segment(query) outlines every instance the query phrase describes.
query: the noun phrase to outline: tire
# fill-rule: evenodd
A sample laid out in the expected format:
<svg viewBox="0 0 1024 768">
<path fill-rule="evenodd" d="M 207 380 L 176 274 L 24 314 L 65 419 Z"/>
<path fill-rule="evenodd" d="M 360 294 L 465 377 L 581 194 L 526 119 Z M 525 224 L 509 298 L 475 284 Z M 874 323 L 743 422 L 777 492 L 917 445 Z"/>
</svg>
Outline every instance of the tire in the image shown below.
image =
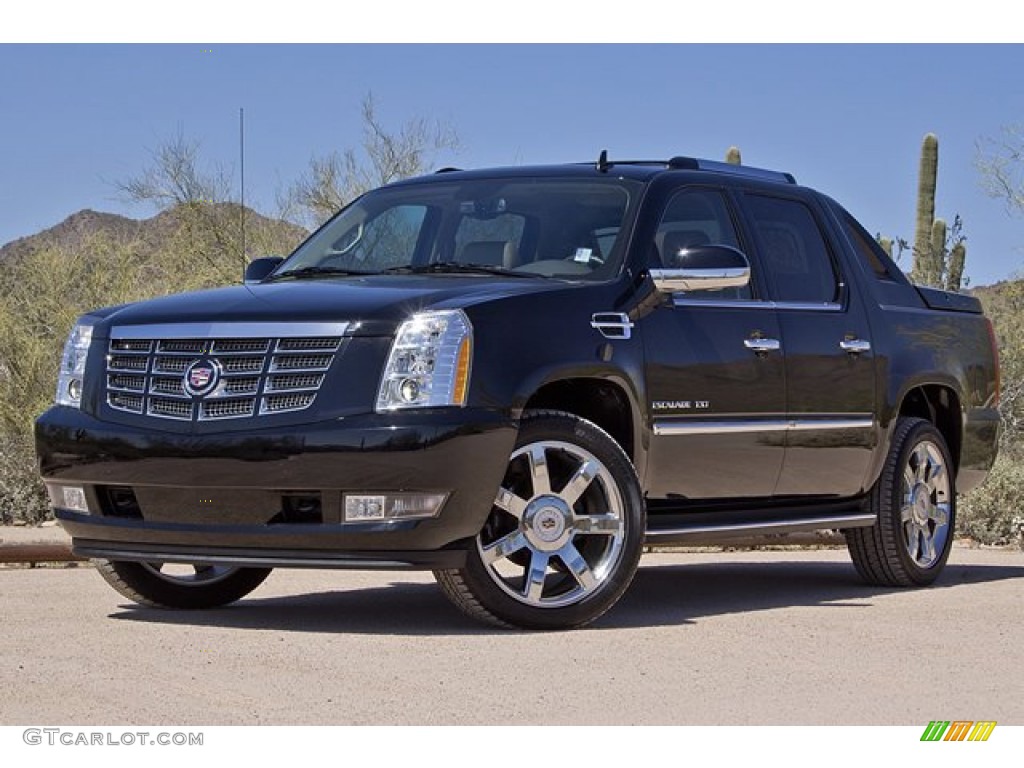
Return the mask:
<svg viewBox="0 0 1024 768">
<path fill-rule="evenodd" d="M 955 523 L 956 495 L 951 456 L 942 434 L 928 421 L 917 418 L 900 418 L 895 426 L 892 442 L 881 473 L 870 494 L 870 508 L 878 517 L 871 528 L 846 529 L 845 536 L 854 565 L 862 578 L 872 585 L 908 587 L 929 585 L 939 576 L 949 556 Z"/>
<path fill-rule="evenodd" d="M 583 626 L 597 619 L 615 604 L 631 582 L 639 561 L 645 532 L 645 507 L 634 467 L 617 443 L 595 424 L 568 413 L 538 410 L 525 415 L 503 480 L 486 523 L 469 547 L 464 568 L 433 572 L 444 594 L 468 616 L 492 625 L 528 629 L 567 629 Z"/>
<path fill-rule="evenodd" d="M 272 571 L 268 568 L 239 568 L 223 566 L 179 566 L 168 564 L 102 560 L 95 560 L 97 570 L 110 585 L 123 596 L 145 606 L 172 609 L 203 609 L 224 606 L 244 597 L 258 587 Z"/>
</svg>

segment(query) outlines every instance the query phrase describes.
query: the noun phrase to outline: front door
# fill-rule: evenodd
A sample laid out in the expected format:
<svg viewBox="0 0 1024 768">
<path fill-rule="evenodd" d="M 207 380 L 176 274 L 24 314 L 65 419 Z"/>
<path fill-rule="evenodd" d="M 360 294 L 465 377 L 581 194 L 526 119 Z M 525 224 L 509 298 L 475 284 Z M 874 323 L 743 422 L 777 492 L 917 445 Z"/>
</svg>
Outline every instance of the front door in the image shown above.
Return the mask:
<svg viewBox="0 0 1024 768">
<path fill-rule="evenodd" d="M 646 482 L 650 499 L 758 498 L 772 496 L 782 467 L 785 442 L 785 373 L 778 316 L 772 304 L 759 298 L 759 282 L 742 289 L 682 293 L 639 320 L 645 348 L 648 416 L 652 431 Z M 714 188 L 688 187 L 672 192 L 656 233 L 649 244 L 651 266 L 671 267 L 672 256 L 687 245 L 725 244 L 747 251 L 737 232 L 726 196 Z"/>
</svg>

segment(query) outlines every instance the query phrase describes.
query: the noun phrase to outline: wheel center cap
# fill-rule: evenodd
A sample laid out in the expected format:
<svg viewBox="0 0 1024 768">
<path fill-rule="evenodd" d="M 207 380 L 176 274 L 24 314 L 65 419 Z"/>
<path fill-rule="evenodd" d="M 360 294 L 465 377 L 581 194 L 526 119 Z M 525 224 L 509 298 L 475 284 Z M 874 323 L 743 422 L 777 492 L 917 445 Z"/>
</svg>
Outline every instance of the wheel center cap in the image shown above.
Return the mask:
<svg viewBox="0 0 1024 768">
<path fill-rule="evenodd" d="M 566 527 L 565 517 L 560 510 L 554 507 L 543 507 L 537 512 L 532 521 L 533 531 L 538 538 L 545 542 L 553 542 L 560 538 Z"/>
<path fill-rule="evenodd" d="M 553 551 L 562 546 L 571 534 L 572 513 L 569 507 L 557 497 L 552 495 L 536 498 L 527 508 L 522 520 L 522 529 L 528 540 L 536 548 L 543 551 Z"/>
</svg>

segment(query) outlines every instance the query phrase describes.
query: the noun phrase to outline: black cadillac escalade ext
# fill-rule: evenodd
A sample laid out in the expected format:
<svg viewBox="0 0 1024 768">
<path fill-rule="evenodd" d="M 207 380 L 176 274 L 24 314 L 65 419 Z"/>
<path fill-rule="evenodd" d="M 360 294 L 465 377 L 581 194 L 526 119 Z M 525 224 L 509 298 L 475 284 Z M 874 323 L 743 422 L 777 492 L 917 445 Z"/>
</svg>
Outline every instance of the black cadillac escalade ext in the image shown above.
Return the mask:
<svg viewBox="0 0 1024 768">
<path fill-rule="evenodd" d="M 607 611 L 629 586 L 644 544 L 721 540 L 739 534 L 835 529 L 844 531 L 856 569 L 869 583 L 913 586 L 933 582 L 950 553 L 958 492 L 978 486 L 994 461 L 998 434 L 998 365 L 992 330 L 974 298 L 913 286 L 855 219 L 829 197 L 798 185 L 788 174 L 680 157 L 660 162 L 615 162 L 603 154 L 596 164 L 444 172 L 379 188 L 350 204 L 286 258 L 252 262 L 245 284 L 90 312 L 71 331 L 62 362 L 55 405 L 36 421 L 39 464 L 57 517 L 71 534 L 76 552 L 97 559 L 100 572 L 121 593 L 144 604 L 192 609 L 227 604 L 251 592 L 274 567 L 432 569 L 445 595 L 470 616 L 505 627 L 558 628 L 584 625 Z"/>
</svg>

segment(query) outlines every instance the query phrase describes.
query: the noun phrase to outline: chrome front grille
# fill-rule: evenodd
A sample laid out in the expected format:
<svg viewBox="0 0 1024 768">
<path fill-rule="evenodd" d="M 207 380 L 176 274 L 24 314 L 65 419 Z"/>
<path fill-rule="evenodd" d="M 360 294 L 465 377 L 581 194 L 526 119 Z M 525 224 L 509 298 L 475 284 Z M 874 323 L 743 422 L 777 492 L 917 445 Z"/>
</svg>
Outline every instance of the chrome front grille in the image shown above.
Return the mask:
<svg viewBox="0 0 1024 768">
<path fill-rule="evenodd" d="M 183 336 L 176 326 L 153 327 L 152 331 L 175 331 L 171 337 L 138 338 L 146 328 L 113 329 L 107 357 L 106 405 L 119 411 L 165 419 L 200 421 L 256 417 L 304 410 L 312 406 L 341 345 L 345 324 L 323 324 L 333 335 L 309 335 L 310 324 L 301 324 L 306 334 L 291 336 L 255 336 L 251 324 L 218 324 L 218 329 L 238 334 L 207 338 Z M 274 326 L 259 326 L 264 333 Z"/>
</svg>

